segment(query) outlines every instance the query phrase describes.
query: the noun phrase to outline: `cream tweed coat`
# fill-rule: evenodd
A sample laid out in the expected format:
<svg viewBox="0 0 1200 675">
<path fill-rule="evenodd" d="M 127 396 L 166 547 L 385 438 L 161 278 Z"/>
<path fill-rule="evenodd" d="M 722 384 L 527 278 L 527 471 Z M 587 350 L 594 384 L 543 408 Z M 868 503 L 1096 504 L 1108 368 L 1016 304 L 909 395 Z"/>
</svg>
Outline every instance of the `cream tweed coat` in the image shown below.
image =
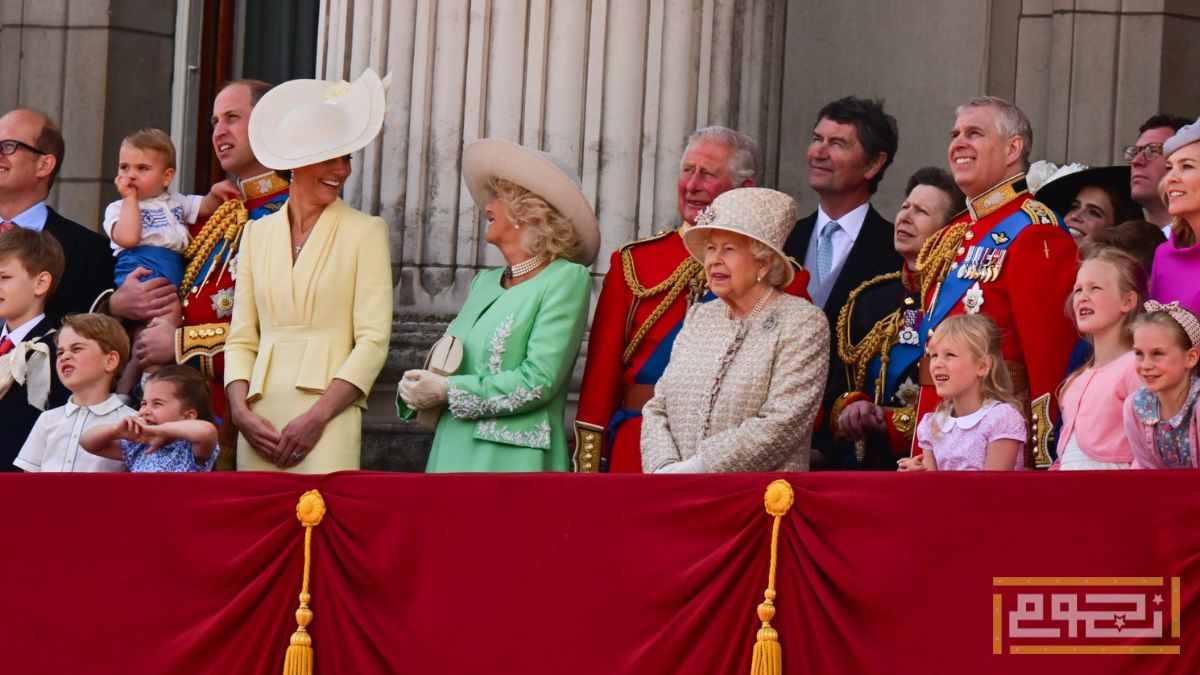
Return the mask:
<svg viewBox="0 0 1200 675">
<path fill-rule="evenodd" d="M 744 339 L 722 377 L 719 372 L 742 322 L 730 317 L 726 303 L 716 300 L 693 306 L 673 347 L 670 362 L 656 387 L 655 396 L 644 406 L 641 444 L 643 470 L 649 472 L 699 454 L 707 472 L 758 471 L 807 471 L 813 424 L 820 406 L 827 373 L 830 332 L 825 314 L 806 300 L 781 293 L 762 313 L 750 319 Z"/>
</svg>

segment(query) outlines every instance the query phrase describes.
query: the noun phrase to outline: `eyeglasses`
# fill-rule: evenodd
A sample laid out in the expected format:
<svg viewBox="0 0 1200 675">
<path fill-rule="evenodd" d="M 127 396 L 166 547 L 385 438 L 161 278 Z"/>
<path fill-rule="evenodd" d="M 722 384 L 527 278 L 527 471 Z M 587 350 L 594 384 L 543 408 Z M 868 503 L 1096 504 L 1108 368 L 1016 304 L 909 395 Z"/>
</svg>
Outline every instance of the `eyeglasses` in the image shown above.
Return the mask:
<svg viewBox="0 0 1200 675">
<path fill-rule="evenodd" d="M 1142 146 L 1134 145 L 1127 146 L 1123 151 L 1123 157 L 1126 162 L 1133 162 L 1140 153 L 1147 162 L 1152 161 L 1163 154 L 1163 143 L 1150 143 Z"/>
<path fill-rule="evenodd" d="M 35 147 L 18 140 L 10 139 L 5 140 L 0 140 L 0 154 L 7 155 L 13 155 L 19 147 L 39 155 L 47 155 L 48 153 Z"/>
</svg>

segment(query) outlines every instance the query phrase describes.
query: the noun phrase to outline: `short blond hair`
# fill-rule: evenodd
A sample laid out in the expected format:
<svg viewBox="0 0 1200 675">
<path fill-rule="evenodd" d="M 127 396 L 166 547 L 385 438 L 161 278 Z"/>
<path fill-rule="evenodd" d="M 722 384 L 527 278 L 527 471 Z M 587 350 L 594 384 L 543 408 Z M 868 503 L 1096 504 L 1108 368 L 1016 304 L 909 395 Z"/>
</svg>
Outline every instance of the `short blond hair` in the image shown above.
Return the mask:
<svg viewBox="0 0 1200 675">
<path fill-rule="evenodd" d="M 501 178 L 493 178 L 488 181 L 488 186 L 501 201 L 510 220 L 516 225 L 524 228 L 523 243 L 527 252 L 533 256 L 543 255 L 549 258 L 563 258 L 574 261 L 583 253 L 583 244 L 571 221 L 538 195 L 515 183 Z"/>
<path fill-rule="evenodd" d="M 176 169 L 176 151 L 170 136 L 160 129 L 154 128 L 142 128 L 131 133 L 123 139 L 122 144 L 136 149 L 157 152 L 164 160 L 167 168 Z"/>
<path fill-rule="evenodd" d="M 116 352 L 119 358 L 118 366 L 113 375 L 114 382 L 118 378 L 129 359 L 130 353 L 130 340 L 125 330 L 119 321 L 108 315 L 96 313 L 81 313 L 66 315 L 62 321 L 62 328 L 70 328 L 82 337 L 96 342 L 105 353 Z"/>
</svg>

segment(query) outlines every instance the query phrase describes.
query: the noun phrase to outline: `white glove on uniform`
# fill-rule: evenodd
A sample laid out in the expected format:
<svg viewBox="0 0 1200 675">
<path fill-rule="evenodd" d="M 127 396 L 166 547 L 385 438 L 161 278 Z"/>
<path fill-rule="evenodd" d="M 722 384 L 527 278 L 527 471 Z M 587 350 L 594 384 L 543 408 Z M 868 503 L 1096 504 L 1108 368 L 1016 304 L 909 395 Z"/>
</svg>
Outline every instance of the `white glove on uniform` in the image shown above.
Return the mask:
<svg viewBox="0 0 1200 675">
<path fill-rule="evenodd" d="M 427 370 L 411 370 L 405 372 L 399 386 L 399 394 L 404 403 L 414 410 L 424 410 L 437 407 L 448 402 L 448 383 L 447 378 Z"/>
</svg>

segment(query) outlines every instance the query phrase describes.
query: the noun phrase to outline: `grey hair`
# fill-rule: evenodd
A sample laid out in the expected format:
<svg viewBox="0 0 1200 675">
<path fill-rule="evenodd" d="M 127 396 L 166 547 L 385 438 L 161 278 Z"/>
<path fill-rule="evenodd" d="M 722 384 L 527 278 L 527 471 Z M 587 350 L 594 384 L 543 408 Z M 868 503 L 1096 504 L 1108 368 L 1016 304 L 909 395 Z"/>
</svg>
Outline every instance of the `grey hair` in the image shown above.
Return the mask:
<svg viewBox="0 0 1200 675">
<path fill-rule="evenodd" d="M 759 240 L 750 238 L 750 251 L 756 263 L 770 262 L 766 280 L 772 287 L 781 288 L 784 282 L 786 271 L 785 265 L 789 264 L 771 248 Z"/>
<path fill-rule="evenodd" d="M 747 135 L 726 127 L 713 125 L 700 129 L 691 134 L 687 140 L 684 151 L 685 156 L 693 145 L 702 141 L 714 142 L 724 144 L 732 150 L 728 163 L 728 167 L 734 186 L 740 186 L 745 180 L 754 178 L 756 171 L 755 155 L 757 148 L 755 141 Z"/>
<path fill-rule="evenodd" d="M 1020 136 L 1023 140 L 1021 159 L 1024 168 L 1028 168 L 1030 164 L 1030 155 L 1032 150 L 1033 136 L 1031 123 L 1023 111 L 1014 104 L 1002 98 L 991 96 L 981 96 L 973 99 L 956 108 L 956 115 L 960 115 L 969 108 L 982 107 L 989 107 L 994 108 L 997 131 L 1005 139 L 1015 136 Z"/>
</svg>

